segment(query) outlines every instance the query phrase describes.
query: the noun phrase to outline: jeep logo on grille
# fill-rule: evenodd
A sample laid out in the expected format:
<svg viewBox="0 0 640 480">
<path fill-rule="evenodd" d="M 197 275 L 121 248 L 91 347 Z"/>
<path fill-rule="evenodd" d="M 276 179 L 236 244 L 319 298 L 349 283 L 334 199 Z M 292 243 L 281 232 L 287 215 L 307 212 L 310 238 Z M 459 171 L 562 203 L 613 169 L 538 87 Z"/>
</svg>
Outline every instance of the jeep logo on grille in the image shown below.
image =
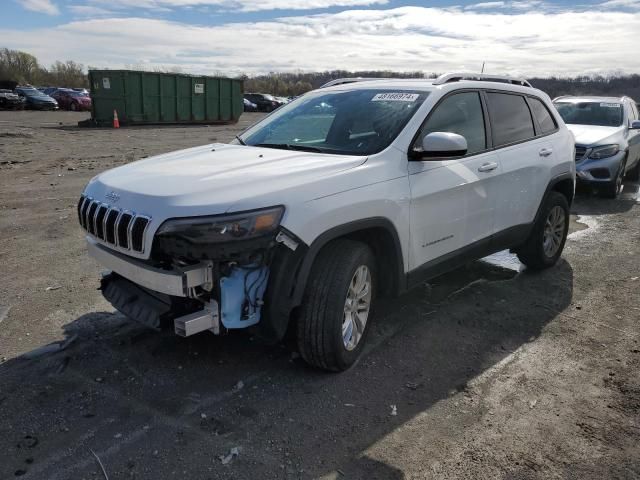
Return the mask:
<svg viewBox="0 0 640 480">
<path fill-rule="evenodd" d="M 120 199 L 120 195 L 115 192 L 116 191 L 112 191 L 108 193 L 105 196 L 106 199 L 113 203 L 115 203 Z"/>
</svg>

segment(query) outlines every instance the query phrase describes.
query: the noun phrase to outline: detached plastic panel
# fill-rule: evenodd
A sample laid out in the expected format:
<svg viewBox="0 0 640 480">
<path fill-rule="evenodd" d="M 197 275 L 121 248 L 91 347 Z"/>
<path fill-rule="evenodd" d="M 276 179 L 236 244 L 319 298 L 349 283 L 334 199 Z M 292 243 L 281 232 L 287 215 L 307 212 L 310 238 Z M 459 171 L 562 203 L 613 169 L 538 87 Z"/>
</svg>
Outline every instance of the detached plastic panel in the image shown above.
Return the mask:
<svg viewBox="0 0 640 480">
<path fill-rule="evenodd" d="M 221 323 L 228 329 L 235 329 L 246 328 L 256 324 L 260 321 L 263 298 L 268 281 L 269 271 L 268 267 L 259 267 L 255 268 L 234 268 L 231 275 L 220 279 L 221 299 L 220 303 Z"/>
</svg>

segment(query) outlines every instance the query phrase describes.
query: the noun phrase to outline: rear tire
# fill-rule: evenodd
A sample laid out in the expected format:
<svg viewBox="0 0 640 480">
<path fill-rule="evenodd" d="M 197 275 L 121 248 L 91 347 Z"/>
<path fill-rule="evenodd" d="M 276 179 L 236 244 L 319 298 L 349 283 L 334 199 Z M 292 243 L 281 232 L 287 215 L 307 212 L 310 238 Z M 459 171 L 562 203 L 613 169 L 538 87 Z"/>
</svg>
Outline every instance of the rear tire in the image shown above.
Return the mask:
<svg viewBox="0 0 640 480">
<path fill-rule="evenodd" d="M 636 181 L 640 180 L 640 159 L 639 157 L 635 166 L 627 175 L 628 180 Z"/>
<path fill-rule="evenodd" d="M 297 326 L 297 343 L 302 358 L 310 365 L 330 371 L 344 371 L 355 363 L 361 354 L 371 323 L 373 301 L 375 297 L 376 275 L 374 254 L 366 244 L 348 239 L 340 239 L 332 242 L 323 248 L 314 262 L 305 291 Z"/>
<path fill-rule="evenodd" d="M 544 202 L 538 218 L 528 238 L 523 245 L 515 250 L 519 259 L 526 267 L 535 270 L 540 270 L 548 268 L 554 265 L 560 257 L 566 241 L 569 224 L 569 206 L 566 197 L 559 192 L 551 191 Z"/>
</svg>

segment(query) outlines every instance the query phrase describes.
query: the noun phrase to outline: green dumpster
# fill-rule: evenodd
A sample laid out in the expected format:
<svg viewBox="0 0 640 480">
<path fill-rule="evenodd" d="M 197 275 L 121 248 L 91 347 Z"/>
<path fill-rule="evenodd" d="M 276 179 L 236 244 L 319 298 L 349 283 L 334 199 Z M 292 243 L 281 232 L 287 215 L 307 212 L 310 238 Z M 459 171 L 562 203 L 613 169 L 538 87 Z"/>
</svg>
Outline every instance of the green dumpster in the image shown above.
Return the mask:
<svg viewBox="0 0 640 480">
<path fill-rule="evenodd" d="M 89 75 L 92 103 L 92 123 L 101 126 L 112 126 L 114 110 L 117 111 L 120 124 L 128 125 L 151 124 L 197 124 L 236 123 L 243 111 L 243 81 L 238 79 L 125 70 L 90 70 Z"/>
</svg>

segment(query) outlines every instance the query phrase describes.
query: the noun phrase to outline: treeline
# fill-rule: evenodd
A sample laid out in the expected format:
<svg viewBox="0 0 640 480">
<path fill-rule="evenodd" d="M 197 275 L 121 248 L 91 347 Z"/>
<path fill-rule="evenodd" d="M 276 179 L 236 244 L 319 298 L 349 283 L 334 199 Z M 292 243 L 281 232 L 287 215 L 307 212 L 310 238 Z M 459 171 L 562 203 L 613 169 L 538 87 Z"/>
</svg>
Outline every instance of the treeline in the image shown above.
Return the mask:
<svg viewBox="0 0 640 480">
<path fill-rule="evenodd" d="M 334 79 L 348 77 L 404 78 L 425 78 L 424 72 L 403 72 L 381 71 L 376 70 L 368 71 L 358 71 L 334 70 L 332 71 L 305 73 L 304 72 L 284 73 L 272 72 L 267 74 L 250 77 L 245 75 L 240 77 L 244 80 L 244 87 L 246 92 L 265 93 L 270 93 L 279 96 L 296 96 L 318 87 Z"/>
<path fill-rule="evenodd" d="M 434 78 L 437 74 L 418 71 L 408 72 L 397 72 L 381 70 L 355 71 L 333 70 L 321 72 L 295 72 L 283 73 L 275 72 L 254 76 L 243 75 L 245 92 L 268 93 L 280 96 L 296 96 L 316 88 L 333 79 L 347 77 L 412 78 Z M 48 68 L 40 65 L 36 57 L 26 52 L 0 48 L 0 80 L 11 80 L 24 84 L 44 86 L 88 87 L 88 79 L 83 65 L 72 61 L 56 62 Z M 548 93 L 552 98 L 561 95 L 598 95 L 615 96 L 628 95 L 640 102 L 640 74 L 629 75 L 613 74 L 609 75 L 580 76 L 569 78 L 552 77 L 548 78 L 530 78 L 532 85 Z M 154 67 L 152 71 L 180 72 L 177 68 Z"/>
<path fill-rule="evenodd" d="M 570 78 L 534 78 L 530 79 L 531 85 L 544 91 L 552 98 L 562 95 L 586 95 L 619 96 L 628 95 L 640 103 L 640 75 L 636 74 L 631 75 L 593 76 L 581 76 Z"/>
<path fill-rule="evenodd" d="M 303 73 L 272 73 L 251 77 L 244 76 L 245 84 L 245 91 L 250 92 L 270 93 L 285 96 L 294 96 L 309 90 L 316 88 L 333 79 L 347 77 L 406 78 L 432 78 L 438 75 L 434 73 L 413 72 L 371 71 L 353 71 L 336 70 L 323 72 Z M 619 96 L 626 95 L 640 101 L 640 75 L 636 74 L 628 75 L 617 74 L 608 76 L 599 75 L 591 76 L 581 76 L 566 78 L 553 77 L 547 78 L 529 78 L 530 83 L 535 87 L 544 91 L 552 98 L 562 95 L 588 95 Z"/>
<path fill-rule="evenodd" d="M 20 51 L 3 48 L 0 51 L 0 80 L 16 81 L 20 84 L 30 84 L 40 86 L 47 86 L 84 87 L 88 87 L 88 79 L 83 65 L 72 61 L 61 62 L 57 61 L 48 68 L 40 65 L 36 57 L 28 53 Z"/>
</svg>

